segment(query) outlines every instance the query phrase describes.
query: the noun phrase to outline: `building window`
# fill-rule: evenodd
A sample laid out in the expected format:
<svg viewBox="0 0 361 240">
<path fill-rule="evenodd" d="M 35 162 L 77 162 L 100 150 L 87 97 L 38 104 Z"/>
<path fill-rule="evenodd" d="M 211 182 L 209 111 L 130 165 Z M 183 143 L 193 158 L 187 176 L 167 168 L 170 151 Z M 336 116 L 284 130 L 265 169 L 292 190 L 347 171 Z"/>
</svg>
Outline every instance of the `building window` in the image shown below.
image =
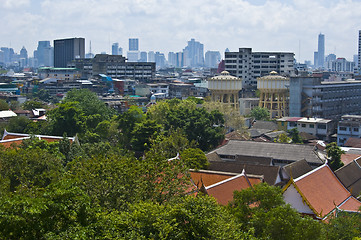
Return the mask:
<svg viewBox="0 0 361 240">
<path fill-rule="evenodd" d="M 353 130 L 354 132 L 358 132 L 359 130 L 359 128 L 354 128 Z"/>
<path fill-rule="evenodd" d="M 346 131 L 348 129 L 345 127 L 339 127 L 339 130 L 342 131 Z"/>
<path fill-rule="evenodd" d="M 324 124 L 320 124 L 316 126 L 318 127 L 316 128 L 321 129 L 326 129 L 326 125 Z"/>
<path fill-rule="evenodd" d="M 306 124 L 301 124 L 301 127 L 304 128 L 306 127 Z"/>
<path fill-rule="evenodd" d="M 309 124 L 310 128 L 314 128 L 314 124 L 310 124 L 310 126 Z"/>
</svg>

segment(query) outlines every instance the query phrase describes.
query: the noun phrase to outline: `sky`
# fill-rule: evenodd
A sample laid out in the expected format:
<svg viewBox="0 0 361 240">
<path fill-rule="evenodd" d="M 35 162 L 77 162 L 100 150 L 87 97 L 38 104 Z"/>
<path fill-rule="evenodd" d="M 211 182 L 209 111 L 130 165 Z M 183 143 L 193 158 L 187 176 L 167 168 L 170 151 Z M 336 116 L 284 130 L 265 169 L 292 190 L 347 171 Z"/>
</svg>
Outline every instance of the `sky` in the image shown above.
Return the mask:
<svg viewBox="0 0 361 240">
<path fill-rule="evenodd" d="M 31 57 L 39 40 L 50 40 L 52 45 L 54 39 L 77 37 L 84 37 L 86 42 L 86 52 L 89 52 L 89 41 L 91 41 L 93 53 L 107 52 L 111 54 L 111 44 L 118 41 L 124 52 L 128 50 L 128 38 L 139 38 L 140 51 L 159 51 L 166 54 L 170 51 L 179 52 L 186 46 L 188 41 L 192 38 L 204 44 L 204 51 L 211 50 L 220 51 L 222 55 L 227 47 L 231 51 L 237 51 L 241 47 L 250 47 L 255 51 L 277 51 L 294 52 L 297 61 L 313 60 L 313 52 L 317 50 L 317 41 L 319 33 L 325 34 L 325 54 L 334 53 L 351 61 L 354 54 L 357 54 L 358 32 L 361 28 L 361 0 L 249 0 L 115 0 L 0 0 L 0 46 L 12 47 L 18 53 L 24 45 Z"/>
</svg>

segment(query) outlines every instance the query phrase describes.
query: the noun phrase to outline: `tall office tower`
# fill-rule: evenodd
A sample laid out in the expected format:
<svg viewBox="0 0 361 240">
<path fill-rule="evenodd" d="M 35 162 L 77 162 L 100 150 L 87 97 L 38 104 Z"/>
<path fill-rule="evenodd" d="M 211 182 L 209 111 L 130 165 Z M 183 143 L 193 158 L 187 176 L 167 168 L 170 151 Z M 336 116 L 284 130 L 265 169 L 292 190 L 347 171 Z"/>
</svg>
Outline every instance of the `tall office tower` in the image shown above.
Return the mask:
<svg viewBox="0 0 361 240">
<path fill-rule="evenodd" d="M 165 55 L 163 53 L 157 52 L 155 54 L 155 60 L 157 69 L 162 68 L 165 66 Z"/>
<path fill-rule="evenodd" d="M 177 52 L 176 55 L 176 67 L 183 67 L 184 65 L 184 56 L 183 52 Z"/>
<path fill-rule="evenodd" d="M 119 47 L 118 51 L 119 55 L 123 55 L 123 48 L 121 47 Z"/>
<path fill-rule="evenodd" d="M 50 41 L 38 41 L 38 45 L 37 50 L 34 51 L 34 58 L 38 60 L 34 62 L 37 62 L 38 66 L 53 66 L 53 62 L 54 58 L 53 53 L 54 50 L 52 46 L 51 48 Z"/>
<path fill-rule="evenodd" d="M 176 66 L 177 58 L 176 54 L 173 52 L 169 52 L 168 55 L 168 65 L 174 67 Z"/>
<path fill-rule="evenodd" d="M 155 62 L 155 55 L 154 51 L 149 51 L 148 54 L 148 62 Z"/>
<path fill-rule="evenodd" d="M 137 38 L 129 38 L 129 51 L 139 51 L 139 39 Z"/>
<path fill-rule="evenodd" d="M 211 68 L 217 68 L 219 63 L 221 60 L 221 55 L 219 51 L 207 51 L 205 54 L 205 66 Z"/>
<path fill-rule="evenodd" d="M 68 39 L 64 39 L 54 40 L 54 67 L 58 67 L 63 68 L 67 67 L 68 62 L 70 62 L 75 59 L 78 58 L 84 58 L 85 56 L 85 39 L 83 38 L 70 38 Z"/>
<path fill-rule="evenodd" d="M 4 58 L 4 63 L 6 64 L 10 64 L 12 61 L 14 53 L 14 50 L 11 48 L 5 47 L 1 47 L 1 51 L 5 54 L 2 55 L 4 55 L 3 60 Z"/>
<path fill-rule="evenodd" d="M 191 39 L 191 41 L 188 41 L 188 44 L 183 51 L 185 55 L 186 59 L 186 63 L 185 64 L 191 67 L 196 67 L 203 66 L 204 64 L 204 45 L 194 39 Z"/>
<path fill-rule="evenodd" d="M 325 38 L 324 34 L 322 34 L 320 33 L 318 37 L 318 67 L 320 68 L 324 68 L 325 51 Z"/>
<path fill-rule="evenodd" d="M 361 72 L 361 30 L 359 30 L 358 46 L 358 71 L 360 75 Z"/>
<path fill-rule="evenodd" d="M 145 51 L 141 52 L 140 53 L 140 57 L 139 62 L 147 62 L 147 52 L 143 52 Z"/>
<path fill-rule="evenodd" d="M 26 49 L 23 45 L 23 47 L 20 51 L 20 62 L 22 67 L 27 66 L 28 62 L 28 54 Z"/>
<path fill-rule="evenodd" d="M 317 68 L 318 66 L 318 53 L 316 50 L 314 53 L 314 68 Z"/>
<path fill-rule="evenodd" d="M 117 43 L 113 43 L 112 46 L 112 55 L 119 55 L 119 44 Z"/>
</svg>

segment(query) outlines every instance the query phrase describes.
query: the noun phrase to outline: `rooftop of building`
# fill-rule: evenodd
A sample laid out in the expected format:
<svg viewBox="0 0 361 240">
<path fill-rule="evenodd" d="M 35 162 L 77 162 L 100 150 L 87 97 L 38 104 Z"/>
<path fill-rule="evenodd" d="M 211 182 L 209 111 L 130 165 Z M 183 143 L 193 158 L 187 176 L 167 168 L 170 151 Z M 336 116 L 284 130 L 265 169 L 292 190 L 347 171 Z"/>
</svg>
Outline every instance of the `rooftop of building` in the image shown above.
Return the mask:
<svg viewBox="0 0 361 240">
<path fill-rule="evenodd" d="M 313 146 L 298 144 L 289 144 L 266 142 L 242 141 L 234 140 L 230 140 L 227 144 L 219 148 L 212 151 L 217 153 L 219 155 L 240 155 L 262 157 L 270 157 L 275 160 L 296 161 L 306 159 L 308 163 L 321 165 L 323 162 L 318 155 Z"/>
</svg>

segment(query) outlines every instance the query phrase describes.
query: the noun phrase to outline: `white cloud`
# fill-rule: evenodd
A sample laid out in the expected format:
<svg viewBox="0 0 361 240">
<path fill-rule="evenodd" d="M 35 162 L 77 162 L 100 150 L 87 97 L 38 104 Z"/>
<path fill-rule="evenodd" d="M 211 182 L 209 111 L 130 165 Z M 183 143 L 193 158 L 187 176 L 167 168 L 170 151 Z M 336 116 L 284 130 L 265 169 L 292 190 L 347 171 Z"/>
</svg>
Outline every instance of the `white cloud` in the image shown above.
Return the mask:
<svg viewBox="0 0 361 240">
<path fill-rule="evenodd" d="M 30 0 L 1 0 L 0 3 L 0 8 L 3 7 L 7 9 L 19 8 L 20 7 L 25 7 L 29 6 L 30 2 Z"/>
<path fill-rule="evenodd" d="M 129 37 L 139 37 L 141 50 L 152 50 L 165 52 L 182 50 L 191 37 L 205 44 L 205 50 L 218 50 L 223 51 L 227 47 L 235 52 L 239 47 L 251 47 L 257 51 L 294 51 L 298 57 L 299 42 L 301 45 L 301 60 L 313 58 L 313 51 L 317 50 L 317 36 L 321 31 L 326 37 L 326 53 L 330 53 L 336 48 L 337 55 L 349 58 L 356 53 L 357 41 L 357 32 L 361 27 L 358 23 L 361 16 L 361 2 L 346 0 L 320 1 L 306 0 L 280 1 L 210 0 L 126 0 L 31 0 L 0 0 L 5 1 L 7 9 L 16 8 L 16 12 L 0 10 L 0 22 L 6 22 L 0 41 L 0 46 L 5 46 L 11 41 L 16 51 L 24 45 L 29 49 L 35 49 L 38 40 L 52 40 L 58 38 L 81 36 L 86 38 L 86 42 L 91 41 L 94 52 L 109 51 L 112 42 L 119 42 L 126 52 Z M 39 10 L 35 12 L 28 9 L 29 4 L 39 4 Z"/>
</svg>

